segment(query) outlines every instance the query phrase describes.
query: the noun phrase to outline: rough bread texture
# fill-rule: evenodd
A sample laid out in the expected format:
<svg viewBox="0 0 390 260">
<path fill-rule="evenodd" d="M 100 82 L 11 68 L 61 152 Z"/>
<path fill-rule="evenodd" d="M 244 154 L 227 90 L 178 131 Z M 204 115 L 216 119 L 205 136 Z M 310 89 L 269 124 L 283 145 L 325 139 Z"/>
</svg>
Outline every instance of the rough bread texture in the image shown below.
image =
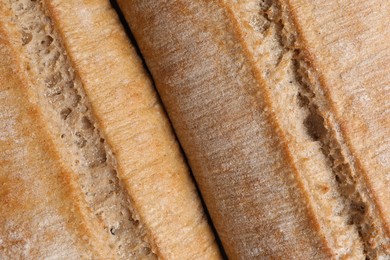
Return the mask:
<svg viewBox="0 0 390 260">
<path fill-rule="evenodd" d="M 361 203 L 356 203 L 355 210 L 362 211 L 363 218 L 359 220 L 359 213 L 355 213 L 362 227 L 360 231 L 362 235 L 367 237 L 368 246 L 386 248 L 387 257 L 390 253 L 390 151 L 390 119 L 389 115 L 390 109 L 388 100 L 390 76 L 388 68 L 385 64 L 389 64 L 390 60 L 390 30 L 388 26 L 390 9 L 390 3 L 381 1 L 363 1 L 357 5 L 350 1 L 342 1 L 335 5 L 329 5 L 316 1 L 290 1 L 289 5 L 301 36 L 316 72 L 317 78 L 324 95 L 329 102 L 328 109 L 333 116 L 328 120 L 330 114 L 325 112 L 325 117 L 329 123 L 335 125 L 344 161 L 336 162 L 336 166 L 340 169 L 350 166 L 353 171 L 351 181 L 340 175 L 340 180 L 346 187 L 352 181 L 356 181 L 359 186 L 355 189 L 363 195 Z M 359 182 L 364 182 L 366 187 L 361 187 Z M 346 168 L 343 172 L 351 170 Z"/>
<path fill-rule="evenodd" d="M 23 73 L 17 65 L 20 61 L 15 59 L 16 53 L 10 46 L 13 41 L 18 39 L 11 36 L 6 37 L 2 23 L 0 29 L 0 122 L 0 215 L 0 259 L 41 259 L 50 258 L 61 259 L 100 258 L 115 254 L 105 241 L 109 239 L 107 234 L 97 231 L 100 224 L 92 215 L 88 208 L 86 201 L 80 199 L 83 195 L 76 178 L 70 169 L 62 165 L 60 157 L 51 139 L 45 123 L 40 113 L 40 108 L 29 101 L 28 86 L 24 80 Z"/>
<path fill-rule="evenodd" d="M 69 223 L 82 226 L 77 233 L 72 227 L 51 244 L 49 239 L 39 239 L 36 226 L 27 224 L 34 209 L 19 218 L 20 228 L 14 232 L 21 240 L 22 247 L 8 237 L 13 231 L 6 219 L 8 215 L 0 215 L 0 221 L 6 221 L 0 232 L 0 257 L 8 259 L 14 257 L 38 258 L 57 257 L 109 259 L 153 259 L 157 258 L 180 259 L 212 259 L 220 257 L 189 173 L 167 119 L 146 73 L 134 50 L 130 46 L 114 12 L 107 1 L 18 1 L 1 1 L 0 8 L 2 28 L 1 38 L 8 39 L 7 47 L 14 51 L 6 60 L 13 59 L 15 70 L 23 71 L 15 74 L 25 84 L 19 87 L 24 89 L 23 97 L 27 100 L 26 109 L 33 105 L 40 120 L 36 126 L 42 130 L 41 135 L 46 137 L 56 155 L 53 165 L 67 169 L 63 175 L 72 181 L 50 197 L 54 200 L 53 211 L 67 190 L 73 188 L 79 192 L 63 200 L 68 203 L 58 217 L 50 212 L 42 212 L 36 220 L 37 226 L 53 217 L 57 222 L 50 232 L 63 232 L 62 224 Z M 38 174 L 32 185 L 51 185 L 44 176 L 52 173 L 48 168 Z M 9 163 L 7 170 L 10 178 L 1 183 L 11 184 L 14 175 L 18 175 L 17 164 Z M 40 138 L 31 147 L 44 154 L 44 148 L 38 145 Z M 65 212 L 81 206 L 83 215 Z M 29 151 L 21 162 L 28 168 Z M 33 192 L 26 184 L 20 188 L 25 193 Z M 10 218 L 16 218 L 18 213 L 10 208 Z M 24 230 L 31 232 L 32 239 L 24 234 Z M 44 164 L 47 156 L 35 163 Z M 0 205 L 9 205 L 6 197 Z M 21 211 L 27 202 L 21 200 Z M 46 190 L 36 192 L 43 197 Z M 8 128 L 11 123 L 2 121 Z M 80 243 L 74 236 L 83 238 Z M 30 175 L 37 174 L 34 170 Z"/>
<path fill-rule="evenodd" d="M 325 231 L 327 239 L 337 251 L 336 255 L 343 255 L 345 250 L 353 249 L 353 255 L 362 250 L 361 245 L 357 244 L 356 230 L 362 240 L 364 253 L 371 258 L 378 258 L 388 243 L 380 213 L 375 208 L 375 204 L 369 194 L 368 184 L 364 181 L 362 175 L 350 159 L 349 150 L 346 146 L 329 104 L 325 97 L 316 73 L 311 66 L 311 61 L 292 20 L 289 9 L 282 3 L 271 1 L 255 1 L 247 0 L 237 4 L 227 1 L 228 6 L 245 35 L 252 35 L 246 37 L 247 47 L 254 59 L 256 65 L 270 88 L 272 106 L 281 115 L 279 120 L 296 161 L 302 160 L 310 156 L 310 160 L 298 165 L 302 168 L 302 178 L 308 183 L 309 192 L 312 197 L 312 202 L 317 209 L 316 213 L 321 224 L 327 227 Z"/>
<path fill-rule="evenodd" d="M 161 258 L 174 259 L 219 259 L 219 251 L 205 216 L 193 182 L 169 122 L 151 82 L 142 65 L 134 49 L 130 48 L 128 40 L 122 28 L 118 26 L 117 14 L 113 11 L 108 1 L 101 0 L 85 1 L 63 1 L 45 1 L 56 27 L 61 35 L 68 54 L 79 74 L 97 120 L 116 159 L 118 176 L 129 194 L 136 210 L 147 229 L 153 251 Z M 105 21 L 108 27 L 104 31 L 97 26 Z M 94 28 L 94 37 L 86 33 Z M 78 6 L 76 12 L 73 6 Z"/>
<path fill-rule="evenodd" d="M 389 63 L 389 55 L 383 52 L 389 47 L 388 41 L 378 42 L 375 48 L 368 47 L 377 40 L 378 31 L 389 31 L 384 26 L 386 18 L 380 15 L 389 10 L 389 4 L 378 4 L 376 0 L 352 5 L 352 1 L 326 1 L 269 1 L 265 0 L 185 1 L 165 2 L 120 0 L 119 3 L 128 21 L 154 79 L 188 159 L 227 254 L 233 259 L 268 258 L 326 259 L 330 257 L 340 259 L 385 259 L 390 256 L 388 223 L 389 169 L 388 165 L 389 145 L 385 137 L 390 125 L 386 114 L 389 110 L 383 93 L 389 74 L 385 68 L 379 69 L 380 65 Z M 344 51 L 365 65 L 357 68 L 344 67 L 348 60 L 344 64 L 328 59 L 343 50 L 338 44 L 352 35 L 357 38 L 356 42 L 368 49 L 364 53 L 350 48 Z M 360 28 L 360 16 L 366 10 L 377 10 L 379 20 L 373 24 L 378 30 Z M 364 109 L 362 113 L 348 107 L 348 99 L 362 99 Z M 365 69 L 379 74 L 375 82 Z M 316 59 L 328 62 L 320 66 Z M 366 159 L 364 152 L 370 153 L 371 159 Z M 344 73 L 347 78 L 340 77 L 335 73 Z M 330 22 L 333 16 L 339 19 L 334 23 Z M 370 96 L 360 97 L 365 92 L 370 92 Z M 349 70 L 361 70 L 350 75 Z M 342 28 L 347 23 L 351 28 Z M 343 8 L 334 10 L 340 4 Z"/>
<path fill-rule="evenodd" d="M 120 185 L 117 175 L 115 163 L 110 151 L 98 130 L 80 80 L 75 74 L 58 36 L 53 30 L 53 26 L 50 18 L 46 16 L 41 5 L 30 1 L 12 1 L 12 11 L 15 15 L 15 22 L 17 27 L 22 29 L 21 37 L 23 45 L 26 51 L 26 65 L 33 71 L 31 77 L 38 76 L 34 89 L 36 93 L 36 101 L 41 107 L 50 131 L 61 155 L 61 159 L 72 168 L 72 172 L 76 175 L 82 191 L 91 210 L 102 224 L 105 231 L 111 238 L 106 242 L 112 247 L 117 249 L 119 257 L 126 258 L 143 255 L 150 252 L 150 246 L 144 241 L 145 231 L 134 214 L 126 192 Z"/>
</svg>

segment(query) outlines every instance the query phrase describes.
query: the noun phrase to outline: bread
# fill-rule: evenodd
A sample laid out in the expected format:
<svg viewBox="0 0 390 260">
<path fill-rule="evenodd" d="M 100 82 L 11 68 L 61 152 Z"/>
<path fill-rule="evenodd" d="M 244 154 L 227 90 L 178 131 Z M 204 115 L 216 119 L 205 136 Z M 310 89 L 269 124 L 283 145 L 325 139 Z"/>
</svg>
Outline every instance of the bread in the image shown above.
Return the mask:
<svg viewBox="0 0 390 260">
<path fill-rule="evenodd" d="M 129 42 L 116 14 L 107 0 L 57 1 L 2 0 L 0 4 L 0 212 L 0 259 L 7 259 L 193 259 L 218 259 L 220 255 L 186 164 L 167 118 L 140 59 Z"/>
<path fill-rule="evenodd" d="M 227 255 L 232 259 L 390 259 L 390 169 L 389 165 L 390 151 L 389 91 L 390 35 L 389 19 L 390 5 L 388 1 L 365 1 L 333 0 L 329 1 L 289 0 L 228 0 L 222 1 L 182 0 L 172 1 L 118 0 L 138 44 L 180 141 Z"/>
</svg>

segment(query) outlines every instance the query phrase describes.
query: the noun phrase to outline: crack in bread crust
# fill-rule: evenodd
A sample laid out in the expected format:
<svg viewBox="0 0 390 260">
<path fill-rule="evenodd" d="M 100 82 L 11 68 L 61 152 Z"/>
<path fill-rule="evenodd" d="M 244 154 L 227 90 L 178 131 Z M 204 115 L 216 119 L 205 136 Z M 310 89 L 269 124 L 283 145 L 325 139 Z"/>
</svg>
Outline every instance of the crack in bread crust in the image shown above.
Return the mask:
<svg viewBox="0 0 390 260">
<path fill-rule="evenodd" d="M 59 36 L 55 31 L 50 17 L 45 13 L 45 7 L 43 1 L 27 1 L 19 0 L 9 2 L 13 15 L 12 20 L 20 30 L 21 36 L 21 44 L 26 57 L 25 62 L 26 70 L 36 77 L 36 82 L 32 82 L 35 100 L 41 108 L 54 140 L 60 148 L 61 155 L 64 162 L 69 164 L 75 174 L 89 208 L 100 222 L 102 230 L 110 236 L 109 246 L 115 249 L 119 258 L 127 258 L 131 257 L 152 259 L 156 257 L 151 251 L 145 229 L 140 223 L 137 215 L 131 205 L 131 200 L 117 176 L 115 158 L 100 132 L 82 85 L 68 58 Z"/>
<path fill-rule="evenodd" d="M 339 192 L 342 197 L 345 206 L 342 210 L 344 215 L 348 216 L 348 220 L 347 224 L 355 226 L 357 230 L 364 247 L 364 255 L 369 259 L 375 259 L 380 256 L 387 254 L 385 247 L 387 240 L 381 221 L 375 208 L 374 204 L 362 177 L 354 166 L 353 160 L 347 147 L 344 143 L 339 130 L 338 125 L 327 105 L 324 95 L 321 90 L 321 85 L 315 72 L 310 63 L 310 57 L 305 51 L 303 46 L 300 42 L 299 36 L 291 19 L 288 8 L 283 2 L 263 0 L 259 2 L 261 7 L 261 11 L 260 15 L 266 19 L 262 29 L 265 35 L 271 24 L 275 26 L 277 33 L 277 39 L 282 49 L 279 55 L 276 68 L 279 66 L 280 62 L 287 53 L 293 53 L 289 57 L 293 64 L 293 72 L 298 88 L 297 94 L 299 106 L 306 111 L 306 117 L 303 123 L 309 136 L 316 142 L 320 142 L 320 150 L 323 154 L 336 180 Z"/>
</svg>

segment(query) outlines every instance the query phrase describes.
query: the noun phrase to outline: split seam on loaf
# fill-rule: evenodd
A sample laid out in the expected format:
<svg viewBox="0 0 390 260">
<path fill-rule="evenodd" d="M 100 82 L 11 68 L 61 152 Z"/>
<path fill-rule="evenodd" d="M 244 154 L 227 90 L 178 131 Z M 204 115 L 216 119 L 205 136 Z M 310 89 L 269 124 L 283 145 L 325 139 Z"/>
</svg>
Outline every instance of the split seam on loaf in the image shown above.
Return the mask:
<svg viewBox="0 0 390 260">
<path fill-rule="evenodd" d="M 131 200 L 117 176 L 115 158 L 100 132 L 82 85 L 68 58 L 59 36 L 55 31 L 50 17 L 45 13 L 45 7 L 43 1 L 19 1 L 8 1 L 13 13 L 13 19 L 21 33 L 23 48 L 26 55 L 25 68 L 29 73 L 37 75 L 36 82 L 32 82 L 31 91 L 35 92 L 36 100 L 44 114 L 50 131 L 59 147 L 65 147 L 60 152 L 63 160 L 70 165 L 73 171 L 78 176 L 73 176 L 78 182 L 92 213 L 101 222 L 101 226 L 110 237 L 109 246 L 115 249 L 121 258 L 138 257 L 155 258 L 147 238 L 146 232 L 131 204 Z"/>
<path fill-rule="evenodd" d="M 351 154 L 341 135 L 338 125 L 327 103 L 316 72 L 310 64 L 310 57 L 301 46 L 299 35 L 291 18 L 288 4 L 283 1 L 260 0 L 255 8 L 249 5 L 248 9 L 252 8 L 259 13 L 247 19 L 248 24 L 253 28 L 251 33 L 255 32 L 254 41 L 250 42 L 253 38 L 248 40 L 254 47 L 250 50 L 255 56 L 255 64 L 260 64 L 263 78 L 271 88 L 270 92 L 275 101 L 273 105 L 281 117 L 280 123 L 293 154 L 300 153 L 300 149 L 313 152 L 308 159 L 317 163 L 318 169 L 313 168 L 310 173 L 329 175 L 325 186 L 316 180 L 317 176 L 305 175 L 304 170 L 301 174 L 306 183 L 312 201 L 317 209 L 316 213 L 328 240 L 338 256 L 360 254 L 360 245 L 356 244 L 356 238 L 354 234 L 357 232 L 363 246 L 363 254 L 372 260 L 385 253 L 385 247 L 388 242 L 380 218 L 361 175 L 356 168 Z M 334 200 L 329 200 L 325 197 L 328 192 L 334 193 Z M 246 14 L 240 13 L 236 17 L 238 22 Z M 293 142 L 304 144 L 295 150 Z M 356 253 L 346 251 L 355 246 Z M 305 143 L 312 146 L 313 150 L 304 147 Z M 320 168 L 321 160 L 325 167 Z M 325 224 L 331 230 L 326 231 Z M 242 1 L 243 6 L 249 1 Z M 311 145 L 309 138 L 313 141 Z"/>
</svg>

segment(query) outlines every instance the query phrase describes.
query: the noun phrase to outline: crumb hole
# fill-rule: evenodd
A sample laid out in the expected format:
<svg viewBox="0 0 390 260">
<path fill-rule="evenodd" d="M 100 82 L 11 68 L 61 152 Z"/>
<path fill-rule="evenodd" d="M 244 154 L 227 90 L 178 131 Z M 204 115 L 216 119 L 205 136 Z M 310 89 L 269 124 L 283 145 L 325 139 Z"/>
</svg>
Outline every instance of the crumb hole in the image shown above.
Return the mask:
<svg viewBox="0 0 390 260">
<path fill-rule="evenodd" d="M 351 206 L 352 209 L 362 214 L 366 213 L 365 212 L 365 207 L 364 203 L 352 203 Z"/>
<path fill-rule="evenodd" d="M 102 148 L 100 149 L 99 150 L 97 154 L 97 160 L 99 163 L 103 163 L 106 162 L 107 159 L 105 150 Z"/>
<path fill-rule="evenodd" d="M 62 109 L 60 113 L 61 119 L 66 120 L 69 115 L 72 111 L 70 108 L 66 108 Z"/>
<path fill-rule="evenodd" d="M 87 116 L 83 116 L 81 120 L 81 123 L 82 129 L 86 130 L 91 129 L 95 128 L 94 127 L 90 120 Z"/>
<path fill-rule="evenodd" d="M 297 102 L 300 107 L 306 107 L 308 106 L 310 102 L 308 98 L 300 93 L 298 93 L 297 98 Z M 289 82 L 292 83 L 292 81 Z"/>
<path fill-rule="evenodd" d="M 321 137 L 325 136 L 326 132 L 326 128 L 324 126 L 324 119 L 319 115 L 315 113 L 312 113 L 308 115 L 304 122 L 305 128 L 306 126 L 309 135 L 310 135 L 313 140 L 318 141 Z"/>
<path fill-rule="evenodd" d="M 74 107 L 76 107 L 79 103 L 81 99 L 81 96 L 77 94 L 76 95 L 72 95 L 71 98 L 71 105 Z"/>
<path fill-rule="evenodd" d="M 78 148 L 82 148 L 85 147 L 86 143 L 86 139 L 84 138 L 80 132 L 76 132 L 75 135 L 77 137 L 77 141 L 76 139 L 75 143 Z"/>
<path fill-rule="evenodd" d="M 56 73 L 50 76 L 45 79 L 45 83 L 48 88 L 50 88 L 54 87 L 57 83 L 61 81 L 62 77 L 61 73 L 59 72 Z"/>
<path fill-rule="evenodd" d="M 53 41 L 53 39 L 50 35 L 46 35 L 42 41 L 41 42 L 41 46 L 42 44 L 45 48 L 46 47 L 50 46 Z"/>
<path fill-rule="evenodd" d="M 23 46 L 29 43 L 30 41 L 31 43 L 32 38 L 32 34 L 24 31 L 22 31 L 22 44 Z"/>
<path fill-rule="evenodd" d="M 110 233 L 113 235 L 115 235 L 116 230 L 114 229 L 116 228 L 112 227 L 110 229 Z"/>
</svg>

